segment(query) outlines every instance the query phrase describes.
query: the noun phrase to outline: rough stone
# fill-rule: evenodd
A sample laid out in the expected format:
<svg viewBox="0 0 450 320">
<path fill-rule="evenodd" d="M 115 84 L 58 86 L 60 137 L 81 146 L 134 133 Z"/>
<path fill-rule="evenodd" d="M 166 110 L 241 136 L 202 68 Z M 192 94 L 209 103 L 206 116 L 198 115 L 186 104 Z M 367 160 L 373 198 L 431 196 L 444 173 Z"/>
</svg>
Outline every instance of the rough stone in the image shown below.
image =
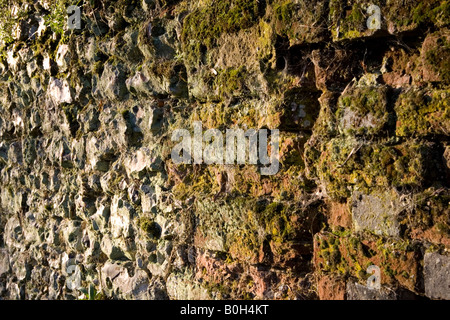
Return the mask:
<svg viewBox="0 0 450 320">
<path fill-rule="evenodd" d="M 123 252 L 120 247 L 116 246 L 111 238 L 108 234 L 107 234 L 103 236 L 101 243 L 101 249 L 102 251 L 109 259 L 114 260 L 119 260 L 124 258 L 125 256 Z"/>
<path fill-rule="evenodd" d="M 10 270 L 9 259 L 9 255 L 6 249 L 0 249 L 0 277 L 4 274 L 9 272 Z"/>
<path fill-rule="evenodd" d="M 73 100 L 71 94 L 69 84 L 66 80 L 62 80 L 55 78 L 50 78 L 48 88 L 48 94 L 50 98 L 51 98 L 55 105 L 59 105 L 62 103 L 72 103 Z"/>
<path fill-rule="evenodd" d="M 111 65 L 107 64 L 101 76 L 99 84 L 100 89 L 104 92 L 105 97 L 114 100 L 119 100 L 123 99 L 125 95 L 128 91 L 125 84 L 125 74 L 122 67 L 120 65 L 116 66 Z"/>
<path fill-rule="evenodd" d="M 135 276 L 130 276 L 127 269 L 120 265 L 107 262 L 101 270 L 102 277 L 101 281 L 104 288 L 109 288 L 115 291 L 118 289 L 122 292 L 124 298 L 128 298 L 136 300 L 146 300 L 150 299 L 149 288 L 150 281 L 146 273 L 141 270 L 136 270 Z"/>
<path fill-rule="evenodd" d="M 193 275 L 185 274 L 171 274 L 167 280 L 166 286 L 167 288 L 167 292 L 170 298 L 176 300 L 209 300 L 210 298 L 207 292 L 206 288 L 201 287 L 201 285 L 193 282 Z"/>
<path fill-rule="evenodd" d="M 70 49 L 68 45 L 63 44 L 59 46 L 57 51 L 55 60 L 57 65 L 60 69 L 61 72 L 64 72 L 67 68 L 71 58 Z"/>
<path fill-rule="evenodd" d="M 397 197 L 389 192 L 377 194 L 365 195 L 355 191 L 352 198 L 352 215 L 356 231 L 369 230 L 379 235 L 398 236 L 400 231 L 400 225 L 398 221 L 398 215 L 403 209 L 402 205 Z"/>
<path fill-rule="evenodd" d="M 449 29 L 448 1 L 389 0 L 381 7 L 381 23 L 376 31 L 365 1 L 206 0 L 202 1 L 173 0 L 105 1 L 83 1 L 81 30 L 65 30 L 65 1 L 8 1 L 0 1 L 0 240 L 0 299 L 258 299 L 388 299 L 416 298 L 447 299 L 446 251 L 450 248 L 449 174 Z M 225 135 L 229 129 L 242 129 L 252 140 L 251 130 L 279 130 L 279 170 L 274 176 L 262 175 L 266 156 L 276 151 L 273 144 L 266 147 L 258 135 L 257 159 L 247 159 L 245 164 L 176 163 L 171 154 L 177 142 L 170 139 L 178 128 L 204 151 L 211 146 L 202 135 L 213 128 Z M 380 266 L 382 290 L 378 292 L 363 287 L 370 264 Z M 81 280 L 82 288 L 70 289 L 67 285 L 69 265 L 77 265 L 75 280 Z M 202 133 L 192 127 L 195 120 L 202 122 Z M 226 140 L 223 149 L 234 149 Z"/>
<path fill-rule="evenodd" d="M 450 300 L 450 257 L 445 255 L 440 254 L 435 252 L 426 252 L 424 259 L 424 271 L 425 289 L 425 293 L 429 298 L 436 299 L 441 299 Z"/>
<path fill-rule="evenodd" d="M 320 300 L 345 300 L 346 288 L 346 282 L 341 279 L 337 279 L 331 276 L 327 276 L 325 275 L 320 278 L 317 284 L 318 288 L 318 293 Z"/>
<path fill-rule="evenodd" d="M 346 293 L 347 295 L 347 300 L 397 300 L 397 297 L 394 291 L 390 290 L 389 288 L 383 287 L 380 289 L 372 289 L 360 284 L 349 281 L 347 284 L 347 289 Z"/>
</svg>

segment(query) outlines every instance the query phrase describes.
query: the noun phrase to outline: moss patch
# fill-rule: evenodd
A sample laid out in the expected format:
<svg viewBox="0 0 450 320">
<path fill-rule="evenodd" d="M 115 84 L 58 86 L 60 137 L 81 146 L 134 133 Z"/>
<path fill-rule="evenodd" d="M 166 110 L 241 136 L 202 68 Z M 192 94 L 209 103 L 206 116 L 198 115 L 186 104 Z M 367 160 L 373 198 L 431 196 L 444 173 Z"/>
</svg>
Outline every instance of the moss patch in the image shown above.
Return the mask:
<svg viewBox="0 0 450 320">
<path fill-rule="evenodd" d="M 216 45 L 217 38 L 223 33 L 234 33 L 240 30 L 248 28 L 256 24 L 261 13 L 259 8 L 258 1 L 236 0 L 229 1 L 227 0 L 220 0 L 218 1 L 210 1 L 202 8 L 197 9 L 186 17 L 182 29 L 181 39 L 187 59 L 195 65 L 200 62 L 206 50 L 210 49 Z"/>
<path fill-rule="evenodd" d="M 245 80 L 248 76 L 246 66 L 241 67 L 236 69 L 230 68 L 223 70 L 214 81 L 214 86 L 220 98 L 222 99 L 233 96 L 240 96 L 246 91 Z"/>
<path fill-rule="evenodd" d="M 447 135 L 450 131 L 450 90 L 437 90 L 433 91 L 423 90 L 418 91 L 411 91 L 401 94 L 397 101 L 395 108 L 397 115 L 396 135 L 400 136 L 419 136 L 442 135 Z"/>
<path fill-rule="evenodd" d="M 380 268 L 381 274 L 381 282 L 392 285 L 396 283 L 401 285 L 413 291 L 417 290 L 419 266 L 419 248 L 406 241 L 401 240 L 397 242 L 387 239 L 368 234 L 357 237 L 353 235 L 339 236 L 324 232 L 316 235 L 315 240 L 315 265 L 323 271 L 336 273 L 347 277 L 352 276 L 364 283 L 370 275 L 366 272 L 368 266 L 372 265 L 376 265 Z"/>
<path fill-rule="evenodd" d="M 440 164 L 433 161 L 437 154 L 437 150 L 433 144 L 423 144 L 412 141 L 399 145 L 391 146 L 377 143 L 367 144 L 351 139 L 333 139 L 324 147 L 317 164 L 317 172 L 321 180 L 325 185 L 329 196 L 335 200 L 342 200 L 350 196 L 353 191 L 358 190 L 368 194 L 373 190 L 391 187 L 422 189 L 440 179 Z"/>
<path fill-rule="evenodd" d="M 389 119 L 389 113 L 387 109 L 387 95 L 388 91 L 386 87 L 364 87 L 360 88 L 355 88 L 339 98 L 338 105 L 338 109 L 336 113 L 336 117 L 340 131 L 348 135 L 369 135 L 380 134 L 385 129 Z"/>
<path fill-rule="evenodd" d="M 148 218 L 140 218 L 139 221 L 139 225 L 142 231 L 144 231 L 148 237 L 149 236 L 150 238 L 159 239 L 161 236 L 161 229 L 159 225 L 155 222 Z"/>
</svg>

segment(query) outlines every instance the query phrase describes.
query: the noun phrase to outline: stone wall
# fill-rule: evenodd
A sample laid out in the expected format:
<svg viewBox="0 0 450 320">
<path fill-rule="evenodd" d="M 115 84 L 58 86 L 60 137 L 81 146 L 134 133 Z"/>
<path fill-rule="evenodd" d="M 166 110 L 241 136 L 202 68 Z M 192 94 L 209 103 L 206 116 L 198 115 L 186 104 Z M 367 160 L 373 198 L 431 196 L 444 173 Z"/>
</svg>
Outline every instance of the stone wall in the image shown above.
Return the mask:
<svg viewBox="0 0 450 320">
<path fill-rule="evenodd" d="M 417 298 L 450 299 L 450 206 L 450 123 L 450 5 L 448 1 L 345 0 L 184 0 L 80 1 L 81 29 L 68 30 L 66 24 L 68 0 L 1 1 L 0 40 L 0 298 L 7 299 L 412 299 Z M 260 165 L 175 164 L 171 157 L 174 129 L 192 129 L 193 121 L 201 121 L 203 129 L 280 129 L 280 171 L 275 175 L 261 175 Z M 381 10 L 381 29 L 368 29 L 367 5 L 375 3 Z M 380 267 L 381 289 L 367 288 L 369 265 Z"/>
</svg>

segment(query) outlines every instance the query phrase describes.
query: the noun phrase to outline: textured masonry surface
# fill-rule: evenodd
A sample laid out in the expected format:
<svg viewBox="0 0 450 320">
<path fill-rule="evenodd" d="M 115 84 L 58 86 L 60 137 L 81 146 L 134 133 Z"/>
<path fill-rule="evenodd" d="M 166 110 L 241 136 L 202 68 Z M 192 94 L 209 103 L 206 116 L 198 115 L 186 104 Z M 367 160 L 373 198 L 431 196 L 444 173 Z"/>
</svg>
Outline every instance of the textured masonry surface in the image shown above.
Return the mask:
<svg viewBox="0 0 450 320">
<path fill-rule="evenodd" d="M 67 30 L 65 10 L 71 3 L 65 0 L 0 1 L 0 244 L 0 299 L 450 299 L 450 243 L 450 106 L 450 5 L 448 1 L 278 0 L 182 0 L 81 1 L 81 30 Z M 261 176 L 258 165 L 177 165 L 171 160 L 172 134 L 175 129 L 193 130 L 192 123 L 200 120 L 204 129 L 280 129 L 280 171 L 275 176 Z M 380 30 L 368 30 L 366 6 L 379 5 L 382 17 Z M 366 288 L 368 265 L 380 267 L 381 290 Z"/>
</svg>

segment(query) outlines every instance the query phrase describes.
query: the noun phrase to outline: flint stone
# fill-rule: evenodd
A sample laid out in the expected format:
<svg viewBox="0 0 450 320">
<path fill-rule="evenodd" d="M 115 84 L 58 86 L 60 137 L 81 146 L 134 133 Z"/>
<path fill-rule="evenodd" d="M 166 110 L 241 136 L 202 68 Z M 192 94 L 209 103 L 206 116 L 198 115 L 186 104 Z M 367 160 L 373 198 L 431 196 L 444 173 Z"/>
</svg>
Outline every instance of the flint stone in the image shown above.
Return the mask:
<svg viewBox="0 0 450 320">
<path fill-rule="evenodd" d="M 72 103 L 73 100 L 71 94 L 69 84 L 66 80 L 61 80 L 51 77 L 49 83 L 48 94 L 51 99 L 54 103 L 56 105 L 58 105 L 62 103 Z"/>
<path fill-rule="evenodd" d="M 424 259 L 424 268 L 425 290 L 425 295 L 433 299 L 441 299 L 450 300 L 450 256 L 441 255 L 437 253 L 426 253 Z"/>
<path fill-rule="evenodd" d="M 372 289 L 360 284 L 349 281 L 347 284 L 347 300 L 397 300 L 395 292 L 384 287 L 380 289 Z"/>
</svg>

